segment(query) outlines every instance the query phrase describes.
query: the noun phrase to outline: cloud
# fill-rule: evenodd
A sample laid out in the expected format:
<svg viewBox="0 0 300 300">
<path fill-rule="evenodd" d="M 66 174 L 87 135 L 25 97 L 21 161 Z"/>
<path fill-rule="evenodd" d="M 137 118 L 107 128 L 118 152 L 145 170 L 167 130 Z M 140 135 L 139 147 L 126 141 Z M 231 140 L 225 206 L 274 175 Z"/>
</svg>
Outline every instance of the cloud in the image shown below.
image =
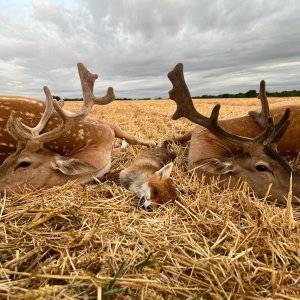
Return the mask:
<svg viewBox="0 0 300 300">
<path fill-rule="evenodd" d="M 300 19 L 295 17 L 295 12 L 300 10 L 300 2 L 293 0 L 284 1 L 274 0 L 271 5 L 266 1 L 255 0 L 251 1 L 223 0 L 210 1 L 206 0 L 170 0 L 158 1 L 148 0 L 114 1 L 80 0 L 73 1 L 41 0 L 24 2 L 16 16 L 13 12 L 19 4 L 15 1 L 1 8 L 0 21 L 0 82 L 1 94 L 17 94 L 42 97 L 42 86 L 48 84 L 54 94 L 64 97 L 81 97 L 80 87 L 75 64 L 81 60 L 93 73 L 99 73 L 100 77 L 95 86 L 95 92 L 100 94 L 109 86 L 114 86 L 117 97 L 166 97 L 170 86 L 166 75 L 178 61 L 185 64 L 186 79 L 193 95 L 212 94 L 246 91 L 250 89 L 257 89 L 259 81 L 265 78 L 269 90 L 300 89 Z"/>
</svg>

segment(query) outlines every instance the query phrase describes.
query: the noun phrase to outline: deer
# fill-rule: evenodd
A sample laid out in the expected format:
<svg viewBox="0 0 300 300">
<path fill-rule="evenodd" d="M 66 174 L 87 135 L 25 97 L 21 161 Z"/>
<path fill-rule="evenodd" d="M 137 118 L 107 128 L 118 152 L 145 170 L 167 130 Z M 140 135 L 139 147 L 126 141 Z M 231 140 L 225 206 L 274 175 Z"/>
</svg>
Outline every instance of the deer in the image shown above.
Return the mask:
<svg viewBox="0 0 300 300">
<path fill-rule="evenodd" d="M 170 180 L 170 175 L 173 168 L 173 161 L 177 155 L 168 148 L 168 142 L 166 142 L 159 148 L 151 149 L 138 155 L 131 164 L 130 164 L 124 169 L 119 172 L 119 179 L 122 186 L 135 194 L 139 199 L 137 207 L 140 210 L 144 210 L 150 212 L 162 205 L 176 198 L 176 191 Z"/>
<path fill-rule="evenodd" d="M 288 163 L 280 154 L 298 154 L 300 149 L 299 135 L 300 123 L 300 105 L 285 106 L 277 105 L 273 108 L 269 107 L 266 94 L 265 81 L 260 82 L 259 98 L 262 106 L 261 111 L 249 112 L 249 115 L 226 120 L 218 120 L 221 105 L 216 103 L 209 118 L 198 112 L 194 106 L 189 90 L 184 79 L 183 64 L 179 63 L 167 75 L 173 86 L 169 93 L 170 99 L 174 100 L 177 108 L 172 117 L 175 121 L 183 116 L 197 125 L 194 129 L 180 136 L 174 137 L 175 142 L 184 143 L 190 141 L 188 157 L 188 170 L 194 172 L 200 180 L 210 183 L 214 178 L 218 178 L 222 187 L 234 188 L 241 180 L 245 181 L 259 198 L 266 198 L 277 203 L 286 204 L 289 191 L 292 190 L 292 204 L 299 205 L 300 190 L 299 179 Z"/>
<path fill-rule="evenodd" d="M 53 99 L 50 90 L 46 85 L 43 89 L 46 97 L 45 101 L 35 100 L 12 96 L 8 97 L 2 96 L 0 98 L 0 191 L 14 192 L 21 191 L 26 185 L 38 189 L 61 185 L 71 180 L 80 183 L 88 183 L 93 177 L 101 177 L 111 169 L 111 156 L 114 138 L 124 139 L 129 143 L 153 147 L 156 143 L 152 141 L 142 141 L 131 135 L 124 132 L 116 126 L 109 124 L 97 119 L 87 118 L 94 104 L 105 105 L 113 101 L 115 97 L 113 88 L 109 87 L 105 96 L 101 97 L 95 96 L 93 92 L 94 84 L 99 75 L 91 73 L 82 63 L 77 63 L 83 96 L 83 103 L 81 109 L 75 113 L 65 110 L 60 103 Z"/>
</svg>

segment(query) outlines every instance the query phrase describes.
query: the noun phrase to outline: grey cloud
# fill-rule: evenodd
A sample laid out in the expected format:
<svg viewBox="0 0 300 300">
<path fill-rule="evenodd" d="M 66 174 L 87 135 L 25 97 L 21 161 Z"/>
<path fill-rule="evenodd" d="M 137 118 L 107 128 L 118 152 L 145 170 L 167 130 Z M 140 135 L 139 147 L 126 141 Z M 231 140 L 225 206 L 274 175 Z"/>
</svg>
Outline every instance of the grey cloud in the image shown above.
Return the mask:
<svg viewBox="0 0 300 300">
<path fill-rule="evenodd" d="M 95 86 L 95 91 L 101 93 L 109 84 L 115 87 L 117 97 L 165 97 L 170 87 L 166 74 L 178 61 L 185 64 L 186 78 L 193 95 L 212 93 L 238 92 L 256 88 L 261 79 L 267 80 L 269 90 L 300 89 L 300 19 L 296 17 L 300 7 L 300 2 L 293 0 L 286 1 L 274 0 L 271 6 L 268 1 L 206 0 L 174 0 L 154 1 L 150 0 L 114 1 L 82 0 L 68 2 L 64 5 L 57 1 L 48 2 L 44 0 L 35 2 L 30 7 L 30 14 L 21 19 L 8 15 L 0 15 L 0 65 L 7 69 L 0 70 L 0 81 L 1 93 L 22 94 L 40 96 L 42 85 L 47 84 L 55 90 L 54 94 L 59 94 L 64 97 L 77 97 L 81 95 L 79 81 L 76 72 L 76 62 L 83 61 L 92 72 L 99 73 L 100 77 Z M 14 89 L 13 82 L 18 82 L 18 87 Z"/>
</svg>

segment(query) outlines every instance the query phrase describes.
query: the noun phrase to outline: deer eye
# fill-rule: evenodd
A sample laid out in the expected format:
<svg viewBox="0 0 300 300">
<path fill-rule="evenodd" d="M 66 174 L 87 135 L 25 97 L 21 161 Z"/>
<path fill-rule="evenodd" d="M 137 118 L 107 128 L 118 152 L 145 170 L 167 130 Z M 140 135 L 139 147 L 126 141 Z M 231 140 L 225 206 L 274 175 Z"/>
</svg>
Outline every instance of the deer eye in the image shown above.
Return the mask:
<svg viewBox="0 0 300 300">
<path fill-rule="evenodd" d="M 31 164 L 31 162 L 26 161 L 22 161 L 22 163 L 21 161 L 15 169 L 24 168 L 26 168 L 30 166 Z"/>
<path fill-rule="evenodd" d="M 256 166 L 256 170 L 260 172 L 264 172 L 269 170 L 268 169 L 265 165 L 260 164 Z"/>
</svg>

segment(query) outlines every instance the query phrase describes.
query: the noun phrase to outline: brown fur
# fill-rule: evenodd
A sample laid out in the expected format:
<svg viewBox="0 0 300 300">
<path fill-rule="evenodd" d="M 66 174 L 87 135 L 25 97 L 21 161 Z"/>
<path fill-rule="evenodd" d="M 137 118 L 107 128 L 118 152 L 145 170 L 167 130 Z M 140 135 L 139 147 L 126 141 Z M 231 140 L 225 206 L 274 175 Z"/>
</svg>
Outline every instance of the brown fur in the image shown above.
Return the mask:
<svg viewBox="0 0 300 300">
<path fill-rule="evenodd" d="M 150 201 L 149 207 L 156 208 L 160 205 L 176 198 L 176 192 L 169 178 L 172 167 L 169 163 L 176 157 L 175 153 L 164 147 L 160 148 L 154 149 L 142 153 L 126 168 L 119 173 L 120 181 L 123 186 L 136 194 L 138 198 Z M 171 170 L 163 171 L 170 166 Z M 143 208 L 147 210 L 148 204 Z"/>
<path fill-rule="evenodd" d="M 103 175 L 109 171 L 111 162 L 111 154 L 113 141 L 115 137 L 124 138 L 131 144 L 140 144 L 150 146 L 156 145 L 154 142 L 146 142 L 140 141 L 133 136 L 125 133 L 115 126 L 108 124 L 96 119 L 85 119 L 74 124 L 71 129 L 62 136 L 56 139 L 54 139 L 35 149 L 28 146 L 23 149 L 17 149 L 17 142 L 9 133 L 6 127 L 7 120 L 13 110 L 22 123 L 30 127 L 36 126 L 40 119 L 45 109 L 45 102 L 31 99 L 27 99 L 20 97 L 12 97 L 0 96 L 0 191 L 13 188 L 20 185 L 28 184 L 36 188 L 46 187 L 63 184 L 69 180 L 76 180 L 79 182 L 88 182 L 93 176 L 97 177 Z M 57 113 L 53 113 L 43 131 L 47 132 L 58 126 L 61 121 Z M 19 168 L 20 163 L 29 161 L 33 164 L 27 168 Z"/>
<path fill-rule="evenodd" d="M 197 125 L 194 129 L 183 136 L 175 139 L 181 142 L 190 140 L 190 145 L 188 157 L 188 167 L 190 170 L 196 168 L 195 170 L 200 179 L 204 174 L 208 181 L 213 177 L 219 176 L 226 187 L 229 182 L 229 177 L 227 174 L 221 175 L 213 175 L 205 171 L 205 168 L 197 168 L 200 162 L 204 162 L 206 159 L 217 158 L 231 158 L 241 165 L 245 164 L 245 159 L 241 155 L 244 150 L 239 148 L 234 145 L 219 139 L 212 134 L 204 127 Z M 291 108 L 291 113 L 290 118 L 291 123 L 282 139 L 280 141 L 277 147 L 279 153 L 284 154 L 297 155 L 300 150 L 300 141 L 299 137 L 300 127 L 300 106 L 298 103 L 285 102 L 275 105 L 270 105 L 270 113 L 276 123 L 284 112 L 286 108 Z M 247 116 L 237 118 L 219 121 L 222 128 L 227 131 L 234 134 L 249 137 L 254 137 L 262 131 L 262 127 L 254 121 L 252 117 Z M 261 174 L 254 175 L 243 179 L 246 180 L 253 189 L 257 192 L 260 197 L 263 197 L 269 187 L 261 184 L 265 181 L 265 175 L 259 180 Z M 274 175 L 280 178 L 281 175 L 276 173 L 278 162 L 269 159 L 259 147 L 249 148 L 249 152 L 252 157 L 260 157 L 261 161 L 268 161 L 271 169 L 274 172 L 270 181 L 271 183 Z M 287 196 L 289 189 L 289 184 L 284 185 L 285 180 L 283 178 L 279 181 L 283 184 L 278 188 L 278 192 L 274 190 L 271 192 L 279 202 L 285 203 L 284 196 Z M 299 178 L 295 175 L 293 179 L 293 194 L 299 198 L 300 194 Z M 234 173 L 230 178 L 230 186 L 234 186 L 238 182 L 239 178 L 234 177 Z M 293 202 L 298 205 L 298 200 L 294 199 Z M 285 178 L 289 179 L 289 173 Z M 260 182 L 259 186 L 256 182 Z M 252 167 L 249 165 L 249 169 Z"/>
<path fill-rule="evenodd" d="M 154 209 L 163 204 L 175 199 L 177 195 L 174 187 L 170 181 L 169 179 L 164 180 L 162 181 L 158 180 L 157 176 L 156 176 L 151 175 L 148 179 L 148 183 L 151 191 L 151 195 L 152 205 Z"/>
</svg>

